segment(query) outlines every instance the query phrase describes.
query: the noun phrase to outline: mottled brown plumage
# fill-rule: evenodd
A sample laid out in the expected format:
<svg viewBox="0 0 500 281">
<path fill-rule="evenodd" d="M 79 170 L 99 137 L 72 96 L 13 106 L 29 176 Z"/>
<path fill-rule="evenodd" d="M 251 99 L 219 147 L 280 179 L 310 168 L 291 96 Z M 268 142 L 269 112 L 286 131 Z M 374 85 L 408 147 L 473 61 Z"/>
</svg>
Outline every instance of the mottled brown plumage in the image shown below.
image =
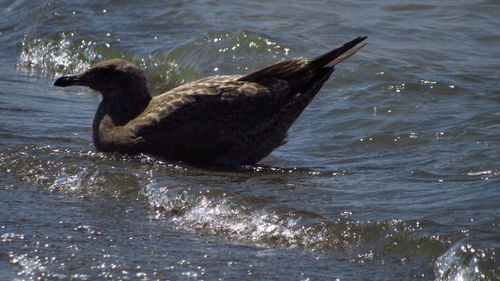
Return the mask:
<svg viewBox="0 0 500 281">
<path fill-rule="evenodd" d="M 146 86 L 146 79 L 142 71 L 131 63 L 121 59 L 102 61 L 83 73 L 60 77 L 53 84 L 62 87 L 76 85 L 87 86 L 102 93 L 103 99 L 97 110 L 93 124 L 93 140 L 98 151 L 127 153 L 134 154 L 144 152 L 172 159 L 201 164 L 232 165 L 252 164 L 258 162 L 283 143 L 288 129 L 314 97 L 333 72 L 335 65 L 352 55 L 365 45 L 358 44 L 367 37 L 359 37 L 328 53 L 313 59 L 297 58 L 285 60 L 246 75 L 215 76 L 188 83 L 173 89 L 159 96 L 151 97 Z"/>
</svg>

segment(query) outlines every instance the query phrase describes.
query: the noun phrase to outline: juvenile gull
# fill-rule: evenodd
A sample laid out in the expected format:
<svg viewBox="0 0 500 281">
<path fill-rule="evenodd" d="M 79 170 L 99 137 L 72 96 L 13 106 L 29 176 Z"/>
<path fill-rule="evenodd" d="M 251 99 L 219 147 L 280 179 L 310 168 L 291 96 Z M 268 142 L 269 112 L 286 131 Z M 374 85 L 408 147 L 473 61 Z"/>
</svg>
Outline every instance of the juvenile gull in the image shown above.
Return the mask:
<svg viewBox="0 0 500 281">
<path fill-rule="evenodd" d="M 82 73 L 60 77 L 54 82 L 54 86 L 86 86 L 101 93 L 102 97 L 93 121 L 93 140 L 97 150 L 105 152 L 117 152 L 130 154 L 147 153 L 164 157 L 193 163 L 232 166 L 256 163 L 283 144 L 288 129 L 311 101 L 333 72 L 337 64 L 351 56 L 365 45 L 360 43 L 367 37 L 359 37 L 338 48 L 313 59 L 295 58 L 281 61 L 246 75 L 213 76 L 182 85 L 158 96 L 151 97 L 147 88 L 145 74 L 135 65 L 122 59 L 113 59 L 100 62 Z"/>
</svg>

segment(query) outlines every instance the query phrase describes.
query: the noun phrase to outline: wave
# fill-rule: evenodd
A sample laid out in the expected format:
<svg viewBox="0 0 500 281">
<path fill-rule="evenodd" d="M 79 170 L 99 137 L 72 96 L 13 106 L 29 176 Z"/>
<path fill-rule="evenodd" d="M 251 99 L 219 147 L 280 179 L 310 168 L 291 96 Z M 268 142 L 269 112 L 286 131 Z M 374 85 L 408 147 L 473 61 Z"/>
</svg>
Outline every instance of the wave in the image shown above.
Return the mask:
<svg viewBox="0 0 500 281">
<path fill-rule="evenodd" d="M 436 259 L 435 264 L 435 269 L 436 281 L 450 281 L 473 280 L 495 280 L 493 279 L 499 276 L 495 276 L 495 269 L 498 265 L 495 264 L 495 257 L 498 253 L 498 251 L 492 248 L 483 249 L 474 247 L 473 245 L 463 241 L 459 241 L 453 245 L 443 254 Z"/>
<path fill-rule="evenodd" d="M 64 192 L 80 194 L 84 196 L 97 196 L 108 195 L 118 198 L 143 197 L 157 218 L 167 219 L 187 230 L 226 238 L 230 240 L 283 247 L 302 247 L 316 249 L 346 247 L 369 247 L 374 240 L 380 249 L 388 246 L 395 239 L 412 241 L 412 235 L 422 230 L 422 222 L 398 220 L 391 220 L 379 222 L 352 220 L 349 213 L 337 215 L 332 219 L 311 211 L 295 208 L 268 198 L 251 195 L 242 195 L 230 190 L 231 185 L 217 187 L 218 178 L 227 180 L 230 173 L 251 176 L 271 174 L 303 175 L 309 177 L 320 177 L 327 173 L 307 170 L 266 167 L 250 167 L 237 171 L 220 171 L 204 170 L 181 163 L 164 161 L 146 155 L 132 156 L 111 155 L 90 151 L 74 151 L 49 147 L 25 146 L 21 147 L 11 147 L 0 153 L 0 172 L 14 177 L 18 180 L 35 185 L 52 192 Z M 191 179 L 203 177 L 207 183 L 199 183 Z M 416 245 L 427 239 L 425 235 L 416 239 Z M 444 239 L 437 242 L 442 248 L 446 244 Z M 327 172 L 330 176 L 336 172 Z M 437 246 L 433 241 L 430 246 Z M 400 234 L 407 238 L 401 239 Z"/>
</svg>

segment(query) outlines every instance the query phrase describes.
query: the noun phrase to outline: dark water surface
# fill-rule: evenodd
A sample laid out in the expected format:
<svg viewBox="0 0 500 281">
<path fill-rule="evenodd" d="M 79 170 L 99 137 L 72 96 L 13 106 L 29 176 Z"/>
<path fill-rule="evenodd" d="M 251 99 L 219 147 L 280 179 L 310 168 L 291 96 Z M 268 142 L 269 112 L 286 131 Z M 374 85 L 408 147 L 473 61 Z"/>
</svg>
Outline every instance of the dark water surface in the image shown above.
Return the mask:
<svg viewBox="0 0 500 281">
<path fill-rule="evenodd" d="M 0 1 L 0 280 L 500 280 L 500 1 L 420 1 L 416 4 L 392 1 L 31 1 Z M 242 74 L 283 58 L 318 55 L 359 35 L 367 35 L 369 45 L 339 67 L 331 79 L 291 129 L 288 144 L 275 151 L 257 166 L 236 170 L 200 168 L 143 155 L 134 157 L 96 152 L 92 143 L 90 125 L 100 97 L 86 88 L 53 88 L 53 79 L 61 74 L 80 71 L 100 60 L 120 56 L 133 61 L 145 69 L 153 95 L 185 82 L 215 74 Z"/>
</svg>

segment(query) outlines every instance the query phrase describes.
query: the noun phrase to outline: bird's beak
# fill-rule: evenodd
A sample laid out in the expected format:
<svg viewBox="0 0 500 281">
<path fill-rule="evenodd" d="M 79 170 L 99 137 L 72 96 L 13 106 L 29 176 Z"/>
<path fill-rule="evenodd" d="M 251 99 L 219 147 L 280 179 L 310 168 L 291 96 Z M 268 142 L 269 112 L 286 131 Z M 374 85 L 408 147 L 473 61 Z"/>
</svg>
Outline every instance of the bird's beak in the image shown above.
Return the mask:
<svg viewBox="0 0 500 281">
<path fill-rule="evenodd" d="M 77 75 L 69 75 L 60 77 L 54 82 L 54 86 L 64 87 L 69 86 L 76 86 L 78 85 L 83 86 L 87 86 L 87 85 L 84 79 L 82 79 L 80 75 L 76 74 Z"/>
</svg>

